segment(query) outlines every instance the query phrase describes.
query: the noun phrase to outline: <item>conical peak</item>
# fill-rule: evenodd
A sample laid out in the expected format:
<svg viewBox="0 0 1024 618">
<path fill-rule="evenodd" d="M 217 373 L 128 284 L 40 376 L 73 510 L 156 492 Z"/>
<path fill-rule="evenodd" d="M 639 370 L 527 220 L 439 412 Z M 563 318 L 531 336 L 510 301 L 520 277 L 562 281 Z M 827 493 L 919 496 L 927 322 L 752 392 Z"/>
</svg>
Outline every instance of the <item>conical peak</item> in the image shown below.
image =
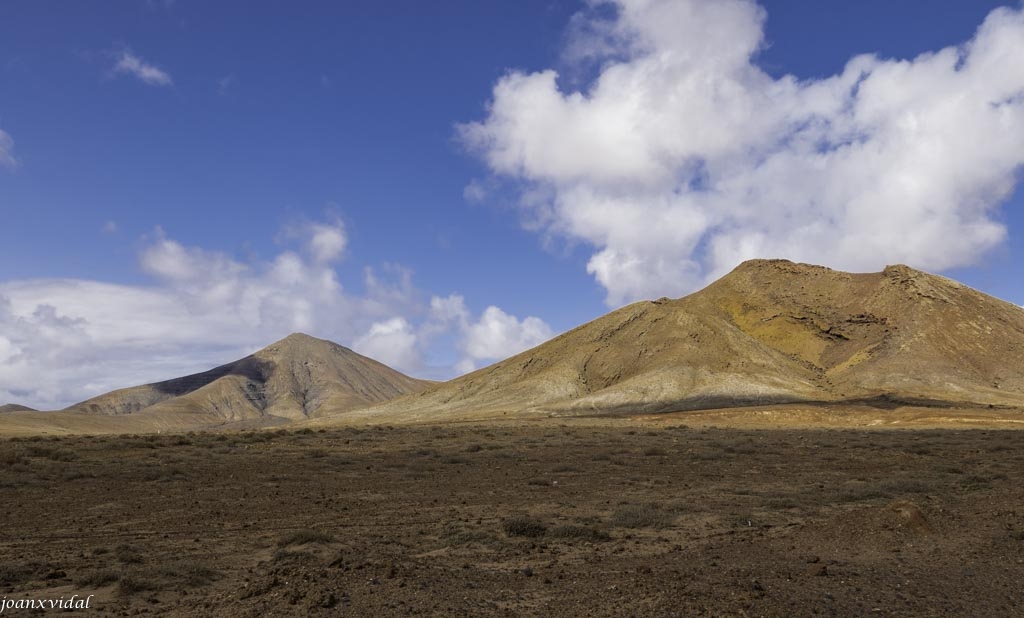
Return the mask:
<svg viewBox="0 0 1024 618">
<path fill-rule="evenodd" d="M 302 332 L 295 332 L 277 342 L 277 344 L 290 343 L 306 343 L 318 341 L 323 341 Z"/>
<path fill-rule="evenodd" d="M 338 345 L 330 341 L 314 337 L 305 333 L 295 332 L 278 341 L 275 342 L 264 348 L 265 350 L 307 348 L 311 346 L 317 347 L 326 346 L 334 347 Z"/>
<path fill-rule="evenodd" d="M 301 332 L 296 332 L 267 346 L 255 354 L 260 357 L 272 356 L 276 358 L 282 356 L 306 356 L 317 351 L 334 350 L 348 350 L 339 345 L 327 340 L 317 338 Z"/>
<path fill-rule="evenodd" d="M 732 272 L 778 272 L 796 274 L 816 273 L 827 272 L 835 272 L 827 267 L 804 263 L 800 263 L 785 259 L 753 259 L 742 262 Z"/>
</svg>

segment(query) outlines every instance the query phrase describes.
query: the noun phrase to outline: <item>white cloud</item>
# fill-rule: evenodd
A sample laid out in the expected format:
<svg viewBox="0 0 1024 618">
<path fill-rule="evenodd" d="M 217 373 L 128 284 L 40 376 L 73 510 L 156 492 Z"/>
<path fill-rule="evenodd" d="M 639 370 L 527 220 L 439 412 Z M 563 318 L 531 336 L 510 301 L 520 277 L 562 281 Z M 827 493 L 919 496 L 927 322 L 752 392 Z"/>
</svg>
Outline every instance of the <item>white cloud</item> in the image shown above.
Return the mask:
<svg viewBox="0 0 1024 618">
<path fill-rule="evenodd" d="M 495 306 L 488 306 L 477 320 L 473 320 L 462 295 L 451 295 L 447 297 L 432 297 L 430 305 L 430 317 L 421 328 L 421 338 L 428 340 L 438 333 L 453 331 L 458 334 L 457 346 L 463 354 L 454 367 L 459 374 L 473 370 L 483 362 L 493 362 L 519 353 L 550 339 L 554 334 L 551 328 L 539 317 L 529 316 L 521 320 Z"/>
<path fill-rule="evenodd" d="M 119 226 L 115 221 L 111 220 L 107 220 L 101 228 L 101 231 L 108 234 L 113 234 L 119 232 Z"/>
<path fill-rule="evenodd" d="M 471 181 L 464 187 L 463 194 L 464 199 L 470 202 L 482 202 L 488 195 L 488 191 L 484 183 L 476 179 Z"/>
<path fill-rule="evenodd" d="M 343 221 L 337 217 L 333 217 L 330 221 L 322 222 L 302 220 L 287 226 L 282 235 L 282 239 L 299 241 L 302 245 L 305 253 L 315 262 L 319 264 L 326 264 L 336 262 L 341 259 L 348 244 L 348 237 Z"/>
<path fill-rule="evenodd" d="M 17 167 L 18 163 L 17 159 L 13 156 L 14 142 L 10 135 L 0 129 L 0 167 L 4 167 L 13 168 Z"/>
<path fill-rule="evenodd" d="M 153 279 L 150 285 L 123 285 L 90 280 L 50 279 L 0 281 L 0 403 L 15 402 L 43 409 L 59 408 L 113 389 L 199 372 L 250 353 L 298 330 L 339 342 L 405 372 L 444 378 L 481 360 L 491 360 L 534 344 L 536 338 L 550 334 L 550 329 L 536 317 L 520 321 L 492 306 L 475 322 L 460 295 L 428 298 L 413 285 L 411 270 L 395 264 L 365 269 L 362 293 L 345 292 L 332 265 L 344 249 L 344 229 L 337 222 L 304 222 L 289 227 L 282 237 L 300 243 L 266 260 L 241 261 L 224 253 L 182 244 L 159 230 L 146 241 L 139 255 L 140 268 Z M 448 359 L 443 365 L 427 366 L 426 357 Z"/>
<path fill-rule="evenodd" d="M 309 244 L 315 260 L 320 263 L 326 263 L 334 261 L 340 258 L 347 244 L 347 239 L 344 229 L 340 222 L 334 225 L 316 224 L 311 225 Z"/>
<path fill-rule="evenodd" d="M 418 338 L 411 324 L 405 319 L 401 317 L 396 317 L 388 320 L 372 324 L 368 332 L 357 339 L 353 345 L 353 350 L 395 368 L 405 371 L 416 371 L 422 367 L 422 357 L 418 347 Z"/>
<path fill-rule="evenodd" d="M 496 84 L 485 120 L 458 127 L 462 141 L 483 158 L 494 173 L 522 183 L 524 220 L 542 232 L 584 242 L 595 248 L 587 269 L 606 290 L 610 306 L 634 299 L 686 293 L 751 257 L 785 257 L 852 270 L 874 270 L 897 261 L 936 271 L 973 263 L 1004 240 L 1007 232 L 996 216 L 999 205 L 1012 193 L 1024 151 L 1024 62 L 1024 12 L 1007 8 L 993 10 L 969 43 L 906 60 L 888 60 L 866 55 L 855 57 L 834 77 L 806 81 L 768 76 L 753 61 L 762 44 L 765 11 L 748 0 L 622 0 L 595 4 L 616 9 L 611 19 L 597 17 L 598 10 L 575 17 L 566 57 L 602 60 L 599 76 L 582 91 L 565 91 L 553 70 L 509 73 Z"/>
<path fill-rule="evenodd" d="M 114 73 L 130 74 L 148 85 L 159 86 L 173 86 L 173 81 L 170 75 L 161 69 L 141 59 L 128 49 L 121 51 L 113 68 Z"/>
<path fill-rule="evenodd" d="M 315 224 L 298 252 L 286 249 L 267 261 L 241 262 L 223 253 L 183 245 L 158 231 L 139 254 L 140 265 L 154 280 L 154 285 L 132 286 L 85 280 L 55 279 L 0 282 L 0 356 L 0 401 L 16 401 L 43 408 L 60 407 L 110 389 L 167 378 L 202 370 L 245 355 L 296 330 L 347 343 L 393 312 L 416 313 L 411 284 L 407 281 L 392 282 L 370 271 L 375 283 L 362 295 L 345 294 L 333 268 L 322 259 L 336 255 L 338 241 L 330 224 Z"/>
<path fill-rule="evenodd" d="M 468 356 L 473 359 L 482 359 L 495 360 L 508 357 L 535 346 L 550 338 L 553 334 L 549 326 L 538 318 L 530 316 L 520 321 L 515 316 L 507 314 L 496 306 L 488 306 L 478 321 L 469 325 L 466 334 L 464 347 Z"/>
</svg>

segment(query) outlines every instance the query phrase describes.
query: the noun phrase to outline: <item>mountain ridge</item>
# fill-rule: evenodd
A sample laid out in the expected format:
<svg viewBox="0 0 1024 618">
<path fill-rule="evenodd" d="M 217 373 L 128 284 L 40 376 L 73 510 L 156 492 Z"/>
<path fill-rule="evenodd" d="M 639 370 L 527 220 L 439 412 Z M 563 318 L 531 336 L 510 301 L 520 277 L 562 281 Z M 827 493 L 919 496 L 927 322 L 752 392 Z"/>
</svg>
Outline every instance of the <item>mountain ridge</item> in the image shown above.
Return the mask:
<svg viewBox="0 0 1024 618">
<path fill-rule="evenodd" d="M 317 416 L 328 411 L 338 413 L 363 407 L 425 388 L 429 382 L 412 378 L 338 344 L 301 333 L 294 333 L 250 355 L 206 371 L 168 380 L 112 391 L 65 408 L 63 412 L 112 415 L 165 412 L 207 414 L 231 421 L 236 421 L 271 416 L 295 420 Z"/>
<path fill-rule="evenodd" d="M 573 329 L 534 348 L 451 381 L 360 411 L 358 417 L 421 420 L 520 412 L 529 415 L 571 415 L 649 413 L 785 403 L 865 403 L 888 408 L 895 405 L 1024 407 L 1024 310 L 949 279 L 897 264 L 875 273 L 851 273 L 785 260 L 750 260 L 698 292 L 682 298 L 635 302 Z"/>
</svg>

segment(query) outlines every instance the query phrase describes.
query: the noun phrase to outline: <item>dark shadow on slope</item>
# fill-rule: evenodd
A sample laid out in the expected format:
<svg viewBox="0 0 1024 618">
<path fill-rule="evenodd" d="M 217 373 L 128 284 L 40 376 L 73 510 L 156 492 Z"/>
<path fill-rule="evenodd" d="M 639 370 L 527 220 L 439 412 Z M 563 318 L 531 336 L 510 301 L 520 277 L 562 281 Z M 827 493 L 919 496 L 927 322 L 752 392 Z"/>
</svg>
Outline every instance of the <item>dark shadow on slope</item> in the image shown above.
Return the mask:
<svg viewBox="0 0 1024 618">
<path fill-rule="evenodd" d="M 225 376 L 235 375 L 243 377 L 250 381 L 261 385 L 265 383 L 273 373 L 274 367 L 273 362 L 261 360 L 252 355 L 238 361 L 217 367 L 208 371 L 161 382 L 152 385 L 158 392 L 172 396 L 181 396 L 199 389 Z"/>
<path fill-rule="evenodd" d="M 641 414 L 655 414 L 764 406 L 789 405 L 798 405 L 824 408 L 840 406 L 862 406 L 885 410 L 892 410 L 902 407 L 914 407 L 939 409 L 980 408 L 1007 410 L 1019 409 L 1015 406 L 903 396 L 889 393 L 875 396 L 834 400 L 813 400 L 782 396 L 744 397 L 711 396 L 690 398 L 671 402 L 654 402 L 647 404 L 627 404 L 597 409 L 557 410 L 556 413 L 568 413 L 574 416 L 617 416 Z"/>
</svg>

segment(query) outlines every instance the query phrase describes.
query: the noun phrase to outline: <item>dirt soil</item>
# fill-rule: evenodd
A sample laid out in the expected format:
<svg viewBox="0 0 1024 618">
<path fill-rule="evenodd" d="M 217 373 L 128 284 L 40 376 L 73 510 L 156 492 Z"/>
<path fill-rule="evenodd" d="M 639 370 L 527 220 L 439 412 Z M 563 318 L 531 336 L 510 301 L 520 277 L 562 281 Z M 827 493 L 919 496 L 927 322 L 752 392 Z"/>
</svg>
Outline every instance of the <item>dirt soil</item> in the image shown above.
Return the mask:
<svg viewBox="0 0 1024 618">
<path fill-rule="evenodd" d="M 1004 616 L 1024 614 L 1024 432 L 991 430 L 760 430 L 697 428 L 630 422 L 535 423 L 137 436 L 19 438 L 0 441 L 0 598 L 55 598 L 94 594 L 91 613 L 104 615 L 601 616 Z M 29 615 L 10 608 L 3 615 Z"/>
</svg>

